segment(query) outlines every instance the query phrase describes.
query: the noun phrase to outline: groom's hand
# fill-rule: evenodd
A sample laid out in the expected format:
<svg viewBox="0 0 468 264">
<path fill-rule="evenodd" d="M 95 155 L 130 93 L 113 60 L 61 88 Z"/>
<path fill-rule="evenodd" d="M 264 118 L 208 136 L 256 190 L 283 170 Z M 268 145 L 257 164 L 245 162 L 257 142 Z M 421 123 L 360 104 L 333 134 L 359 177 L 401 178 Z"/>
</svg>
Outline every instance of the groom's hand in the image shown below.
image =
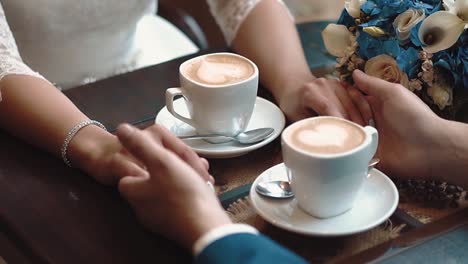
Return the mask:
<svg viewBox="0 0 468 264">
<path fill-rule="evenodd" d="M 129 125 L 123 125 L 118 128 L 117 135 L 121 143 L 132 155 L 143 163 L 149 173 L 144 176 L 136 176 L 130 175 L 121 179 L 119 183 L 119 189 L 124 198 L 131 204 L 141 222 L 152 231 L 163 235 L 190 249 L 195 241 L 202 235 L 212 229 L 222 225 L 231 223 L 228 217 L 222 208 L 213 190 L 207 185 L 205 180 L 191 164 L 184 160 L 176 151 L 184 149 L 183 143 L 177 138 L 167 135 L 167 130 L 140 130 Z M 184 157 L 188 160 L 192 159 Z"/>
<path fill-rule="evenodd" d="M 414 94 L 399 84 L 390 83 L 374 77 L 369 76 L 358 70 L 353 73 L 355 85 L 365 96 L 372 109 L 376 126 L 379 132 L 379 145 L 377 156 L 381 159 L 381 163 L 379 167 L 392 176 L 414 177 L 431 176 L 431 164 L 437 164 L 436 160 L 441 160 L 441 152 L 446 142 L 446 131 L 444 131 L 444 120 L 440 118 L 419 98 Z"/>
</svg>

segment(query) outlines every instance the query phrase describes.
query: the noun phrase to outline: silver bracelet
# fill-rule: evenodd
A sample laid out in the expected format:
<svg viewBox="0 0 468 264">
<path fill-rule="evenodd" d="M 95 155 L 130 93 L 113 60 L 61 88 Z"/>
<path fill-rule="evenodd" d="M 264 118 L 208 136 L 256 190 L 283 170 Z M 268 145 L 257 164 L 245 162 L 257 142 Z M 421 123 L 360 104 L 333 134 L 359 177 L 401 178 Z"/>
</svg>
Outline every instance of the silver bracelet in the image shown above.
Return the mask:
<svg viewBox="0 0 468 264">
<path fill-rule="evenodd" d="M 107 130 L 103 124 L 97 121 L 93 120 L 85 120 L 72 127 L 70 130 L 67 134 L 67 135 L 61 147 L 61 156 L 64 163 L 70 167 L 72 167 L 71 161 L 69 160 L 67 156 L 68 148 L 69 144 L 76 134 L 83 128 L 89 125 L 95 125 L 101 128 L 106 131 L 108 131 Z"/>
</svg>

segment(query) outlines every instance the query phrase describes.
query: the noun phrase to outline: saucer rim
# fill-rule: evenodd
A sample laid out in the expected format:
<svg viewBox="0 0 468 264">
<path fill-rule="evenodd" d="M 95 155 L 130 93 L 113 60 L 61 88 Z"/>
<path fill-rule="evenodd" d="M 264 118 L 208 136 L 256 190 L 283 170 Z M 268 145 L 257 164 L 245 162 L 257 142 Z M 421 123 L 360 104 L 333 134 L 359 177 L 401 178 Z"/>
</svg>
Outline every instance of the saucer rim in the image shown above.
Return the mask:
<svg viewBox="0 0 468 264">
<path fill-rule="evenodd" d="M 259 103 L 266 105 L 266 107 L 270 108 L 272 112 L 279 114 L 279 118 L 274 120 L 277 125 L 275 125 L 282 128 L 277 131 L 276 128 L 273 135 L 266 139 L 262 141 L 255 144 L 245 146 L 241 146 L 236 149 L 228 150 L 209 150 L 198 148 L 193 147 L 188 144 L 196 153 L 204 157 L 211 158 L 229 158 L 238 157 L 247 154 L 252 151 L 256 150 L 268 144 L 280 136 L 285 127 L 286 123 L 286 119 L 283 113 L 279 107 L 273 103 L 261 97 L 257 96 L 256 99 L 255 104 Z M 159 110 L 155 118 L 155 124 L 159 124 L 169 129 L 171 128 L 164 125 L 164 124 L 157 121 L 163 111 L 167 111 L 167 107 L 165 106 Z M 183 98 L 180 98 L 176 100 L 183 100 Z"/>
<path fill-rule="evenodd" d="M 321 237 L 335 237 L 346 236 L 361 233 L 369 230 L 381 224 L 392 216 L 398 206 L 399 200 L 399 194 L 395 185 L 387 175 L 374 167 L 370 172 L 370 174 L 375 177 L 381 177 L 389 188 L 392 190 L 392 194 L 394 198 L 386 213 L 373 222 L 345 232 L 323 232 L 308 229 L 297 226 L 292 227 L 288 225 L 283 224 L 283 221 L 278 221 L 260 210 L 256 200 L 252 197 L 262 198 L 259 194 L 255 193 L 255 188 L 261 178 L 269 171 L 277 167 L 285 167 L 284 163 L 280 163 L 267 169 L 261 173 L 257 177 L 250 188 L 249 195 L 252 206 L 257 214 L 261 216 L 264 220 L 277 227 L 291 232 L 303 235 Z M 287 199 L 264 198 L 262 199 L 271 199 L 272 203 L 277 202 L 287 201 L 292 202 L 296 198 L 292 197 Z M 310 218 L 321 220 L 321 219 L 312 216 L 305 212 L 296 204 L 297 210 L 301 210 L 304 214 Z M 341 215 L 335 216 L 340 217 Z M 324 221 L 328 219 L 323 219 Z"/>
</svg>

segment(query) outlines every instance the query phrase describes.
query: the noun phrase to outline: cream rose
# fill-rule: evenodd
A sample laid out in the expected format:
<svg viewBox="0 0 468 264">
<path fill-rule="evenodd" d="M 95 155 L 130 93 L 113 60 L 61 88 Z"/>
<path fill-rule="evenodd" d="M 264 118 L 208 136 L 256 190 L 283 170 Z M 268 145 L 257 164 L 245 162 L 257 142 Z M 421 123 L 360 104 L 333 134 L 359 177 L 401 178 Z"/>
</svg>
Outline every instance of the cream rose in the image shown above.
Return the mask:
<svg viewBox="0 0 468 264">
<path fill-rule="evenodd" d="M 425 18 L 425 15 L 424 10 L 420 9 L 408 9 L 408 10 L 402 13 L 396 17 L 393 23 L 393 26 L 395 29 L 398 39 L 403 42 L 407 41 L 410 36 L 412 28 Z"/>
<path fill-rule="evenodd" d="M 433 100 L 435 104 L 439 107 L 440 110 L 442 110 L 447 106 L 452 105 L 453 91 L 449 86 L 445 86 L 437 84 L 433 86 L 428 88 L 427 93 Z"/>
<path fill-rule="evenodd" d="M 367 1 L 365 0 L 345 0 L 345 8 L 350 16 L 354 18 L 359 18 L 360 16 L 361 11 L 360 9 L 362 5 L 363 4 Z"/>
<path fill-rule="evenodd" d="M 344 57 L 346 49 L 352 45 L 353 37 L 352 33 L 348 29 L 347 27 L 343 25 L 333 24 L 329 24 L 322 32 L 322 38 L 324 42 L 325 47 L 330 54 L 336 57 Z"/>
<path fill-rule="evenodd" d="M 379 55 L 370 59 L 366 62 L 364 70 L 366 74 L 382 79 L 386 81 L 394 83 L 398 83 L 402 85 L 407 88 L 409 87 L 409 81 L 408 77 L 405 73 L 401 71 L 397 64 L 396 60 L 390 56 L 385 54 L 383 55 Z"/>
</svg>

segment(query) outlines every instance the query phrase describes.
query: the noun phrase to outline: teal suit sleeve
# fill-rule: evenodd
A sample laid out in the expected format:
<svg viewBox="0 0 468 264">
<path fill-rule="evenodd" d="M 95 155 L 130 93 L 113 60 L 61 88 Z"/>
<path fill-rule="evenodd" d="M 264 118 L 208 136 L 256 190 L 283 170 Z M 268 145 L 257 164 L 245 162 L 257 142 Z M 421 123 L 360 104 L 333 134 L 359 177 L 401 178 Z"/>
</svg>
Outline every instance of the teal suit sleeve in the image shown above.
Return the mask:
<svg viewBox="0 0 468 264">
<path fill-rule="evenodd" d="M 239 233 L 237 234 L 229 235 L 218 240 L 207 246 L 195 259 L 194 263 L 198 264 L 225 263 L 286 263 L 290 264 L 307 263 L 307 262 L 298 256 L 281 246 L 264 236 L 246 233 Z"/>
</svg>

